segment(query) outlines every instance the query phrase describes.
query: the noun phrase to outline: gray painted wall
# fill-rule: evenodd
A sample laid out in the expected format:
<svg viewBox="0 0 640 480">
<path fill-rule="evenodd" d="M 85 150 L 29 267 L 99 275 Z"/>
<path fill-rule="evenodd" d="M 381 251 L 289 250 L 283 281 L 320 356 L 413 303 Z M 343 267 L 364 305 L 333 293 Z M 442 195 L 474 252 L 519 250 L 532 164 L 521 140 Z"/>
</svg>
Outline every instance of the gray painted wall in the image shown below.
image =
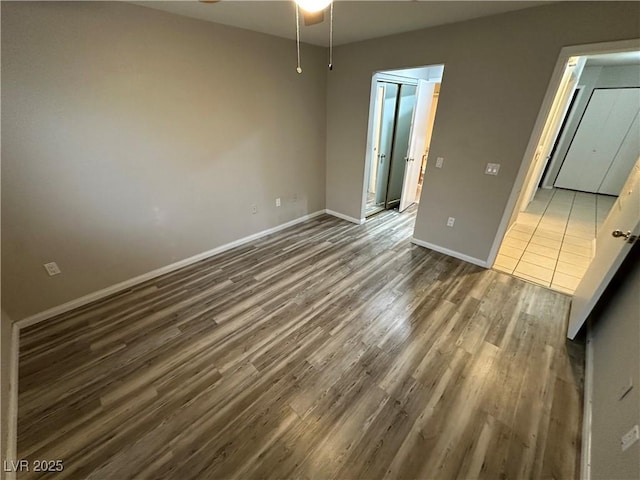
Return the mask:
<svg viewBox="0 0 640 480">
<path fill-rule="evenodd" d="M 428 162 L 414 236 L 419 239 L 482 260 L 487 260 L 558 56 L 563 46 L 636 38 L 640 37 L 640 4 L 629 2 L 568 2 L 560 3 L 342 46 L 334 51 L 335 67 L 328 78 L 327 208 L 355 218 L 362 218 L 361 208 L 371 76 L 375 71 L 444 63 L 445 67 L 429 158 L 445 157 L 444 167 L 436 170 L 434 161 Z M 500 175 L 496 177 L 483 174 L 487 162 L 501 163 Z M 448 216 L 456 217 L 455 228 L 445 227 Z"/>
<path fill-rule="evenodd" d="M 326 82 L 325 48 L 302 46 L 304 75 L 295 72 L 295 44 L 289 40 L 174 15 L 120 2 L 2 2 L 2 307 L 16 320 L 260 231 L 325 208 Z M 56 260 L 63 274 L 49 278 L 41 264 Z M 258 204 L 259 213 L 252 216 L 249 205 Z M 283 207 L 275 208 L 275 197 L 282 197 Z"/>
<path fill-rule="evenodd" d="M 621 436 L 635 425 L 640 423 L 640 270 L 640 243 L 630 254 L 604 299 L 604 308 L 594 315 L 593 336 L 593 368 L 594 366 L 592 417 L 592 451 L 591 462 L 593 479 L 640 479 L 640 441 L 622 453 L 620 442 Z M 630 380 L 634 383 L 632 390 L 620 400 L 620 388 Z"/>
<path fill-rule="evenodd" d="M 590 99 L 594 89 L 599 88 L 640 87 L 640 66 L 586 66 L 577 84 L 584 87 L 575 105 L 569 122 L 565 128 L 566 132 L 550 161 L 549 168 L 542 183 L 546 187 L 552 187 L 562 165 L 563 160 L 568 152 L 571 142 Z"/>
</svg>

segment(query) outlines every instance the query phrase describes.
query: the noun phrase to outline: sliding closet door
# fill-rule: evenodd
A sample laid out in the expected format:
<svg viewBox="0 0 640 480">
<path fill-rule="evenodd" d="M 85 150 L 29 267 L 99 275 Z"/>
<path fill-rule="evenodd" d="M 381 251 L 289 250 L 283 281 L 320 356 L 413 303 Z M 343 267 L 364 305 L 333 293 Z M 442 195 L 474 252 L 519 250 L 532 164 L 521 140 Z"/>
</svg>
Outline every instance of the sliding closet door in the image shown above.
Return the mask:
<svg viewBox="0 0 640 480">
<path fill-rule="evenodd" d="M 612 195 L 619 195 L 621 190 L 640 154 L 640 111 L 636 116 L 611 165 L 597 193 Z"/>
<path fill-rule="evenodd" d="M 399 86 L 393 83 L 379 82 L 380 85 L 384 86 L 384 95 L 381 118 L 379 145 L 378 162 L 375 195 L 375 204 L 381 206 L 385 203 L 387 196 L 387 190 L 391 161 L 397 102 L 398 90 Z"/>
<path fill-rule="evenodd" d="M 554 185 L 557 187 L 597 193 L 628 133 L 640 107 L 640 89 L 634 88 L 626 89 L 596 89 L 593 93 Z"/>
<path fill-rule="evenodd" d="M 402 84 L 400 88 L 400 94 L 392 152 L 391 170 L 387 198 L 387 206 L 394 206 L 400 202 L 409 146 L 410 135 L 413 113 L 416 103 L 417 85 Z"/>
</svg>

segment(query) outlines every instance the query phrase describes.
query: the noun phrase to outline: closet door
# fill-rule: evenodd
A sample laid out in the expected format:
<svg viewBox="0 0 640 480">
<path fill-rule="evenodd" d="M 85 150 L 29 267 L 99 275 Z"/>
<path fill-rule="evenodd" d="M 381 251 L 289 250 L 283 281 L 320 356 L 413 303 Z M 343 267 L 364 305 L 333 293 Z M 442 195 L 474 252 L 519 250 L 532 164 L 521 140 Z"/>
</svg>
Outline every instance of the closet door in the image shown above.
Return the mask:
<svg viewBox="0 0 640 480">
<path fill-rule="evenodd" d="M 640 154 L 640 114 L 637 114 L 634 120 L 603 181 L 599 188 L 598 193 L 618 196 L 621 190 Z"/>
<path fill-rule="evenodd" d="M 634 88 L 627 89 L 596 89 L 593 93 L 556 180 L 554 186 L 569 189 L 597 193 L 607 174 L 623 142 L 640 107 L 639 93 L 640 89 Z"/>
<path fill-rule="evenodd" d="M 400 88 L 399 103 L 397 110 L 396 121 L 392 151 L 392 159 L 387 198 L 387 208 L 393 207 L 400 202 L 402 191 L 404 176 L 408 155 L 411 125 L 416 101 L 417 85 L 402 84 Z"/>
<path fill-rule="evenodd" d="M 380 130 L 378 162 L 377 175 L 375 193 L 375 204 L 380 206 L 385 204 L 387 196 L 388 179 L 390 171 L 393 137 L 396 119 L 396 105 L 399 88 L 397 84 L 382 82 L 378 84 L 383 85 L 385 90 Z"/>
</svg>

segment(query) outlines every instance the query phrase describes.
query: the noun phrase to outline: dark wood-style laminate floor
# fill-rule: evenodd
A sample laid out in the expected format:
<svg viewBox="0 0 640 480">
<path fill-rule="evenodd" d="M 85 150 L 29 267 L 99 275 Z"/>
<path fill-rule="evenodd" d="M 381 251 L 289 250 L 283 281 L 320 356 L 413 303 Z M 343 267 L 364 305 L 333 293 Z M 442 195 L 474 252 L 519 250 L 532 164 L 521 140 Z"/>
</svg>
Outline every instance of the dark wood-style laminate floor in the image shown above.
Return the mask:
<svg viewBox="0 0 640 480">
<path fill-rule="evenodd" d="M 383 212 L 360 227 L 325 215 L 157 279 L 94 304 L 23 330 L 20 338 L 18 458 L 64 460 L 64 471 L 47 478 L 142 479 L 307 478 L 311 479 L 452 478 L 574 478 L 578 476 L 582 406 L 583 347 L 565 342 L 568 297 L 498 272 L 484 269 L 409 243 L 415 215 Z M 30 471 L 19 478 L 38 476 Z"/>
</svg>

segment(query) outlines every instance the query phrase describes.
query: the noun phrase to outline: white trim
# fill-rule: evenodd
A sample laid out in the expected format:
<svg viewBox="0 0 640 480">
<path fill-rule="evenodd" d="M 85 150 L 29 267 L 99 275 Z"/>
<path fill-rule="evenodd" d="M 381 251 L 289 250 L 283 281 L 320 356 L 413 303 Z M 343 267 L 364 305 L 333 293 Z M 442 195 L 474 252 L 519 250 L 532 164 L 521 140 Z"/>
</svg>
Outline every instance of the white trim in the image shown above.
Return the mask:
<svg viewBox="0 0 640 480">
<path fill-rule="evenodd" d="M 188 258 L 124 281 L 57 306 L 27 317 L 14 323 L 20 328 L 24 328 L 83 306 L 162 275 L 166 274 L 242 245 L 265 236 L 285 229 L 324 214 L 326 210 L 321 210 L 279 225 L 231 242 Z M 340 215 L 336 213 L 329 213 L 336 216 Z"/>
<path fill-rule="evenodd" d="M 516 178 L 515 180 L 491 249 L 487 262 L 490 266 L 494 263 L 512 216 L 517 215 L 516 209 L 532 164 L 537 146 L 555 95 L 561 80 L 565 65 L 569 57 L 637 50 L 639 45 L 640 39 L 636 39 L 571 46 L 563 47 L 559 55 L 536 120 Z"/>
<path fill-rule="evenodd" d="M 583 411 L 581 457 L 581 472 L 580 476 L 581 480 L 590 480 L 591 476 L 591 443 L 592 421 L 593 383 L 594 362 L 593 355 L 593 338 L 591 324 L 587 325 L 587 336 L 585 352 L 585 366 Z"/>
<path fill-rule="evenodd" d="M 17 462 L 17 433 L 18 411 L 18 379 L 19 351 L 19 336 L 20 328 L 17 324 L 13 324 L 11 330 L 11 342 L 9 382 L 9 396 L 8 419 L 6 462 Z M 16 471 L 5 472 L 7 480 L 15 480 L 16 476 Z"/>
<path fill-rule="evenodd" d="M 419 246 L 427 248 L 459 259 L 488 269 L 488 261 L 483 260 L 460 253 L 422 240 L 417 239 L 414 237 L 412 237 L 411 242 Z"/>
<path fill-rule="evenodd" d="M 327 214 L 356 224 L 359 225 L 363 224 L 366 220 L 364 217 L 359 220 L 355 218 L 332 210 L 326 209 L 325 211 Z"/>
</svg>

